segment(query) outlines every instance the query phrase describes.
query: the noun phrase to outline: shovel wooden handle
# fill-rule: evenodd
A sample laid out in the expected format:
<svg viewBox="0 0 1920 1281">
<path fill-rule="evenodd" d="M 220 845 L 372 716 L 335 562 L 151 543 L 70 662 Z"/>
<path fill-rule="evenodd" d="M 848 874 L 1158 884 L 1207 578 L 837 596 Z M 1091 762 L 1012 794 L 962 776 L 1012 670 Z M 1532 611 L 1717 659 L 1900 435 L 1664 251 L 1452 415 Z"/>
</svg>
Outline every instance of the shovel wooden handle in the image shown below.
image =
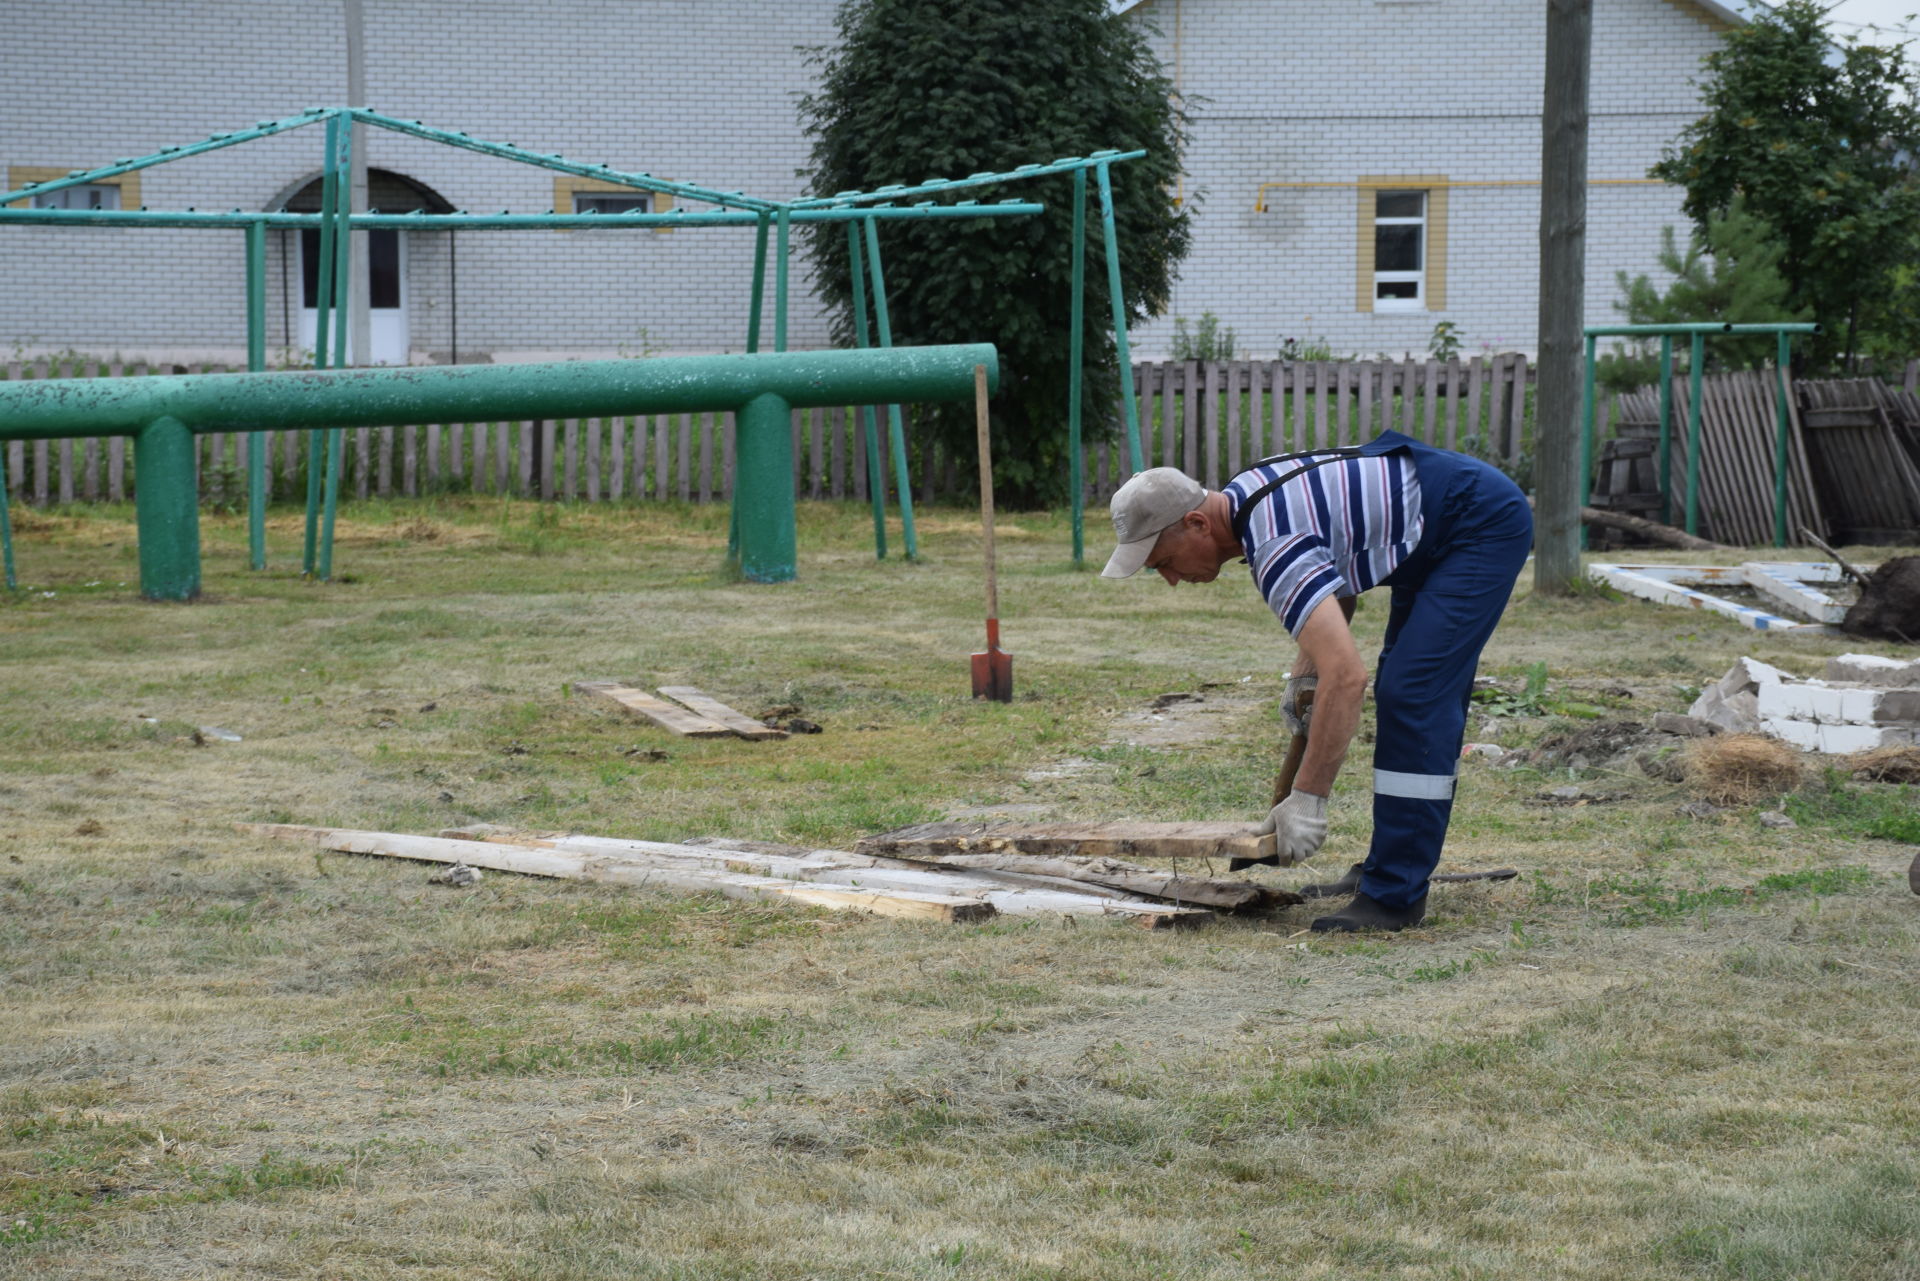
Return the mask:
<svg viewBox="0 0 1920 1281">
<path fill-rule="evenodd" d="M 996 556 L 994 534 L 994 516 L 988 402 L 988 375 L 986 365 L 975 365 L 974 377 L 979 463 L 979 475 L 984 541 L 987 616 L 990 621 L 997 620 Z"/>
</svg>

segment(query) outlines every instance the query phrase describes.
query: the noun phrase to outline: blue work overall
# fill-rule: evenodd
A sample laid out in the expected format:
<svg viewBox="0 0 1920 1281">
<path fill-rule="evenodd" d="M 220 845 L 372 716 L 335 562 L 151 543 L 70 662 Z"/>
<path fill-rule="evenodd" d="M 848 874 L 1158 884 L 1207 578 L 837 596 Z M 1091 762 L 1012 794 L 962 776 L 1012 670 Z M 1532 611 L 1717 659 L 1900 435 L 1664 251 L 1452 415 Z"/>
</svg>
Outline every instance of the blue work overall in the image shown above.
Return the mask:
<svg viewBox="0 0 1920 1281">
<path fill-rule="evenodd" d="M 1375 680 L 1376 728 L 1372 843 L 1361 873 L 1360 890 L 1385 906 L 1406 907 L 1423 897 L 1441 852 L 1452 810 L 1455 780 L 1478 658 L 1503 612 L 1532 545 L 1532 517 L 1525 495 L 1506 475 L 1482 461 L 1389 431 L 1358 449 L 1364 457 L 1405 450 L 1416 464 L 1423 519 L 1422 536 L 1411 555 L 1380 583 L 1391 590 L 1390 612 Z"/>
</svg>

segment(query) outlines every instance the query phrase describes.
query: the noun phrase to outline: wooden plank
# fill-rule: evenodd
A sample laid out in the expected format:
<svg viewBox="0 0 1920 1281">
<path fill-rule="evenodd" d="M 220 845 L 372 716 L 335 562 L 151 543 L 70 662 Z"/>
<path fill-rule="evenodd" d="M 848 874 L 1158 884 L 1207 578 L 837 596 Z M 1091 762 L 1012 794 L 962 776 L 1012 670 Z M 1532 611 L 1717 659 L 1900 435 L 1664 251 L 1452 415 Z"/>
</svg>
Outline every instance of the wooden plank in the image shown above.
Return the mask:
<svg viewBox="0 0 1920 1281">
<path fill-rule="evenodd" d="M 478 840 L 679 867 L 702 866 L 725 872 L 748 872 L 767 877 L 923 893 L 947 893 L 982 899 L 1005 915 L 1099 915 L 1129 919 L 1149 927 L 1205 924 L 1213 915 L 1205 909 L 1143 901 L 1108 887 L 1085 882 L 986 868 L 966 869 L 831 850 L 727 838 L 697 837 L 679 845 L 570 834 L 529 836 L 482 824 L 470 828 L 441 830 L 441 838 Z"/>
<path fill-rule="evenodd" d="M 846 462 L 845 409 L 839 406 L 829 406 L 821 412 L 825 415 L 828 444 L 828 493 L 833 500 L 845 499 Z"/>
<path fill-rule="evenodd" d="M 669 447 L 670 415 L 660 414 L 654 416 L 654 446 L 653 497 L 657 500 L 664 500 L 668 495 L 670 470 L 669 465 Z"/>
<path fill-rule="evenodd" d="M 1510 429 L 1508 439 L 1508 462 L 1517 465 L 1526 443 L 1524 437 L 1528 379 L 1528 364 L 1525 355 L 1515 355 L 1512 367 L 1513 382 L 1510 400 Z"/>
<path fill-rule="evenodd" d="M 418 425 L 408 425 L 403 429 L 401 438 L 402 462 L 402 492 L 409 497 L 419 496 L 420 491 L 418 484 L 418 440 L 420 429 Z"/>
<path fill-rule="evenodd" d="M 861 911 L 886 917 L 961 922 L 987 920 L 998 914 L 992 905 L 977 896 L 820 885 L 746 872 L 730 872 L 694 864 L 675 866 L 665 860 L 602 857 L 558 848 L 378 832 L 271 824 L 238 824 L 242 833 L 311 845 L 339 852 L 448 864 L 461 863 L 473 867 L 528 875 L 694 892 L 718 892 L 734 898 L 779 900 L 839 910 Z"/>
<path fill-rule="evenodd" d="M 503 495 L 511 492 L 512 453 L 510 436 L 511 430 L 508 422 L 503 421 L 495 424 L 494 431 L 495 448 L 494 453 L 495 492 Z M 523 435 L 528 426 L 522 422 L 521 427 Z"/>
<path fill-rule="evenodd" d="M 1199 368 L 1196 362 L 1188 361 L 1181 364 L 1182 425 L 1183 433 L 1183 459 L 1182 470 L 1190 477 L 1198 479 L 1200 475 L 1200 439 L 1198 430 L 1199 410 Z"/>
<path fill-rule="evenodd" d="M 681 736 L 697 738 L 732 737 L 734 731 L 710 719 L 655 697 L 641 690 L 610 681 L 586 681 L 573 683 L 574 690 L 579 693 L 606 697 L 661 727 Z"/>
<path fill-rule="evenodd" d="M 730 730 L 741 737 L 754 740 L 784 739 L 789 736 L 787 731 L 770 727 L 748 717 L 695 687 L 687 686 L 659 687 L 658 694 L 682 704 L 698 715 Z"/>
<path fill-rule="evenodd" d="M 692 500 L 692 452 L 693 414 L 683 412 L 679 417 L 679 454 L 676 472 L 680 502 L 686 503 Z"/>
<path fill-rule="evenodd" d="M 1441 407 L 1440 373 L 1443 362 L 1431 359 L 1425 363 L 1424 395 L 1424 431 L 1422 439 L 1430 445 L 1438 444 L 1440 439 L 1439 428 L 1439 418 Z"/>
<path fill-rule="evenodd" d="M 714 465 L 715 457 L 715 430 L 714 415 L 708 411 L 696 415 L 699 446 L 699 466 L 697 488 L 697 498 L 701 503 L 711 502 L 716 493 Z"/>
<path fill-rule="evenodd" d="M 574 501 L 579 495 L 579 480 L 577 463 L 580 427 L 580 419 L 569 418 L 564 424 L 561 446 L 561 483 L 560 496 L 566 501 Z"/>
<path fill-rule="evenodd" d="M 808 464 L 806 478 L 806 494 L 809 499 L 817 500 L 823 497 L 823 483 L 825 468 L 823 430 L 825 414 L 824 407 L 804 411 L 807 425 L 808 441 Z"/>
<path fill-rule="evenodd" d="M 1220 392 L 1221 367 L 1219 362 L 1208 362 L 1205 367 L 1205 386 L 1200 409 L 1201 430 L 1204 436 L 1205 478 L 1197 477 L 1208 489 L 1217 490 L 1221 487 Z"/>
<path fill-rule="evenodd" d="M 605 419 L 594 417 L 582 420 L 582 425 L 586 433 L 584 466 L 585 478 L 584 488 L 586 502 L 600 502 L 602 485 L 602 436 Z"/>
<path fill-rule="evenodd" d="M 911 857 L 922 854 L 1019 852 L 1024 854 L 1168 858 L 1267 858 L 1275 852 L 1275 837 L 1255 835 L 1248 824 L 1123 822 L 1045 824 L 931 823 L 914 825 L 862 839 L 855 845 L 856 852 Z"/>
<path fill-rule="evenodd" d="M 1242 398 L 1240 386 L 1241 376 L 1246 366 L 1241 362 L 1231 362 L 1226 365 L 1226 392 L 1227 478 L 1238 475 L 1242 468 L 1243 446 L 1243 435 L 1241 427 L 1241 412 Z"/>
<path fill-rule="evenodd" d="M 609 420 L 608 499 L 617 503 L 625 494 L 626 475 L 628 419 L 624 416 L 617 416 Z"/>
<path fill-rule="evenodd" d="M 731 500 L 736 473 L 735 453 L 737 434 L 736 414 L 732 411 L 727 411 L 719 417 L 719 429 L 721 460 L 720 493 L 721 498 Z"/>
<path fill-rule="evenodd" d="M 1270 888 L 1255 882 L 1182 876 L 1099 857 L 993 852 L 975 853 L 923 854 L 921 860 L 952 868 L 1026 873 L 1102 886 L 1175 903 L 1217 908 L 1229 911 L 1269 910 L 1306 901 L 1300 894 Z"/>
<path fill-rule="evenodd" d="M 1358 397 L 1358 437 L 1363 440 L 1370 439 L 1377 434 L 1373 412 L 1374 390 L 1374 363 L 1364 360 L 1358 367 L 1359 386 Z"/>
</svg>

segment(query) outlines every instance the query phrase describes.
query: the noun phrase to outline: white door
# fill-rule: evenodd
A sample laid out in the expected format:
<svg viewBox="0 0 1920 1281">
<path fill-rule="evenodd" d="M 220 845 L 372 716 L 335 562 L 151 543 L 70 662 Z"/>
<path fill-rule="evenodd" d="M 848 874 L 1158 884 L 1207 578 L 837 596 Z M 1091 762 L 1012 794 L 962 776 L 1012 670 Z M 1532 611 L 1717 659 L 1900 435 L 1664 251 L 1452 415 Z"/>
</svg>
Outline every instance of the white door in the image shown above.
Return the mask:
<svg viewBox="0 0 1920 1281">
<path fill-rule="evenodd" d="M 349 334 L 348 364 L 375 364 L 404 365 L 410 357 L 406 302 L 405 239 L 397 229 L 376 229 L 366 232 L 367 251 L 364 263 L 355 265 L 368 290 L 371 352 L 364 358 L 352 350 Z M 304 229 L 300 232 L 302 295 L 299 323 L 299 344 L 309 350 L 315 349 L 320 235 L 318 229 Z"/>
</svg>

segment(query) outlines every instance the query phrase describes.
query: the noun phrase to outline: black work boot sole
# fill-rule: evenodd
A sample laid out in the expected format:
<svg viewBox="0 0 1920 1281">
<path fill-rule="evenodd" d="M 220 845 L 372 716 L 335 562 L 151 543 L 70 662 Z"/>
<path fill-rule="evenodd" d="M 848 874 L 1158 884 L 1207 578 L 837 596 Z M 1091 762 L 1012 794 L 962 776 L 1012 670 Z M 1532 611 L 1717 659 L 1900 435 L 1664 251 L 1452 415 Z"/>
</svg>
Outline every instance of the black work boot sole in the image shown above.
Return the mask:
<svg viewBox="0 0 1920 1281">
<path fill-rule="evenodd" d="M 1388 907 L 1362 892 L 1356 892 L 1352 900 L 1338 912 L 1314 920 L 1311 924 L 1312 932 L 1398 931 L 1421 923 L 1424 918 L 1426 894 L 1407 907 Z"/>
<path fill-rule="evenodd" d="M 1307 899 L 1344 897 L 1358 892 L 1363 867 L 1363 863 L 1355 863 L 1337 880 L 1331 882 L 1315 883 L 1302 886 L 1296 891 Z"/>
</svg>

